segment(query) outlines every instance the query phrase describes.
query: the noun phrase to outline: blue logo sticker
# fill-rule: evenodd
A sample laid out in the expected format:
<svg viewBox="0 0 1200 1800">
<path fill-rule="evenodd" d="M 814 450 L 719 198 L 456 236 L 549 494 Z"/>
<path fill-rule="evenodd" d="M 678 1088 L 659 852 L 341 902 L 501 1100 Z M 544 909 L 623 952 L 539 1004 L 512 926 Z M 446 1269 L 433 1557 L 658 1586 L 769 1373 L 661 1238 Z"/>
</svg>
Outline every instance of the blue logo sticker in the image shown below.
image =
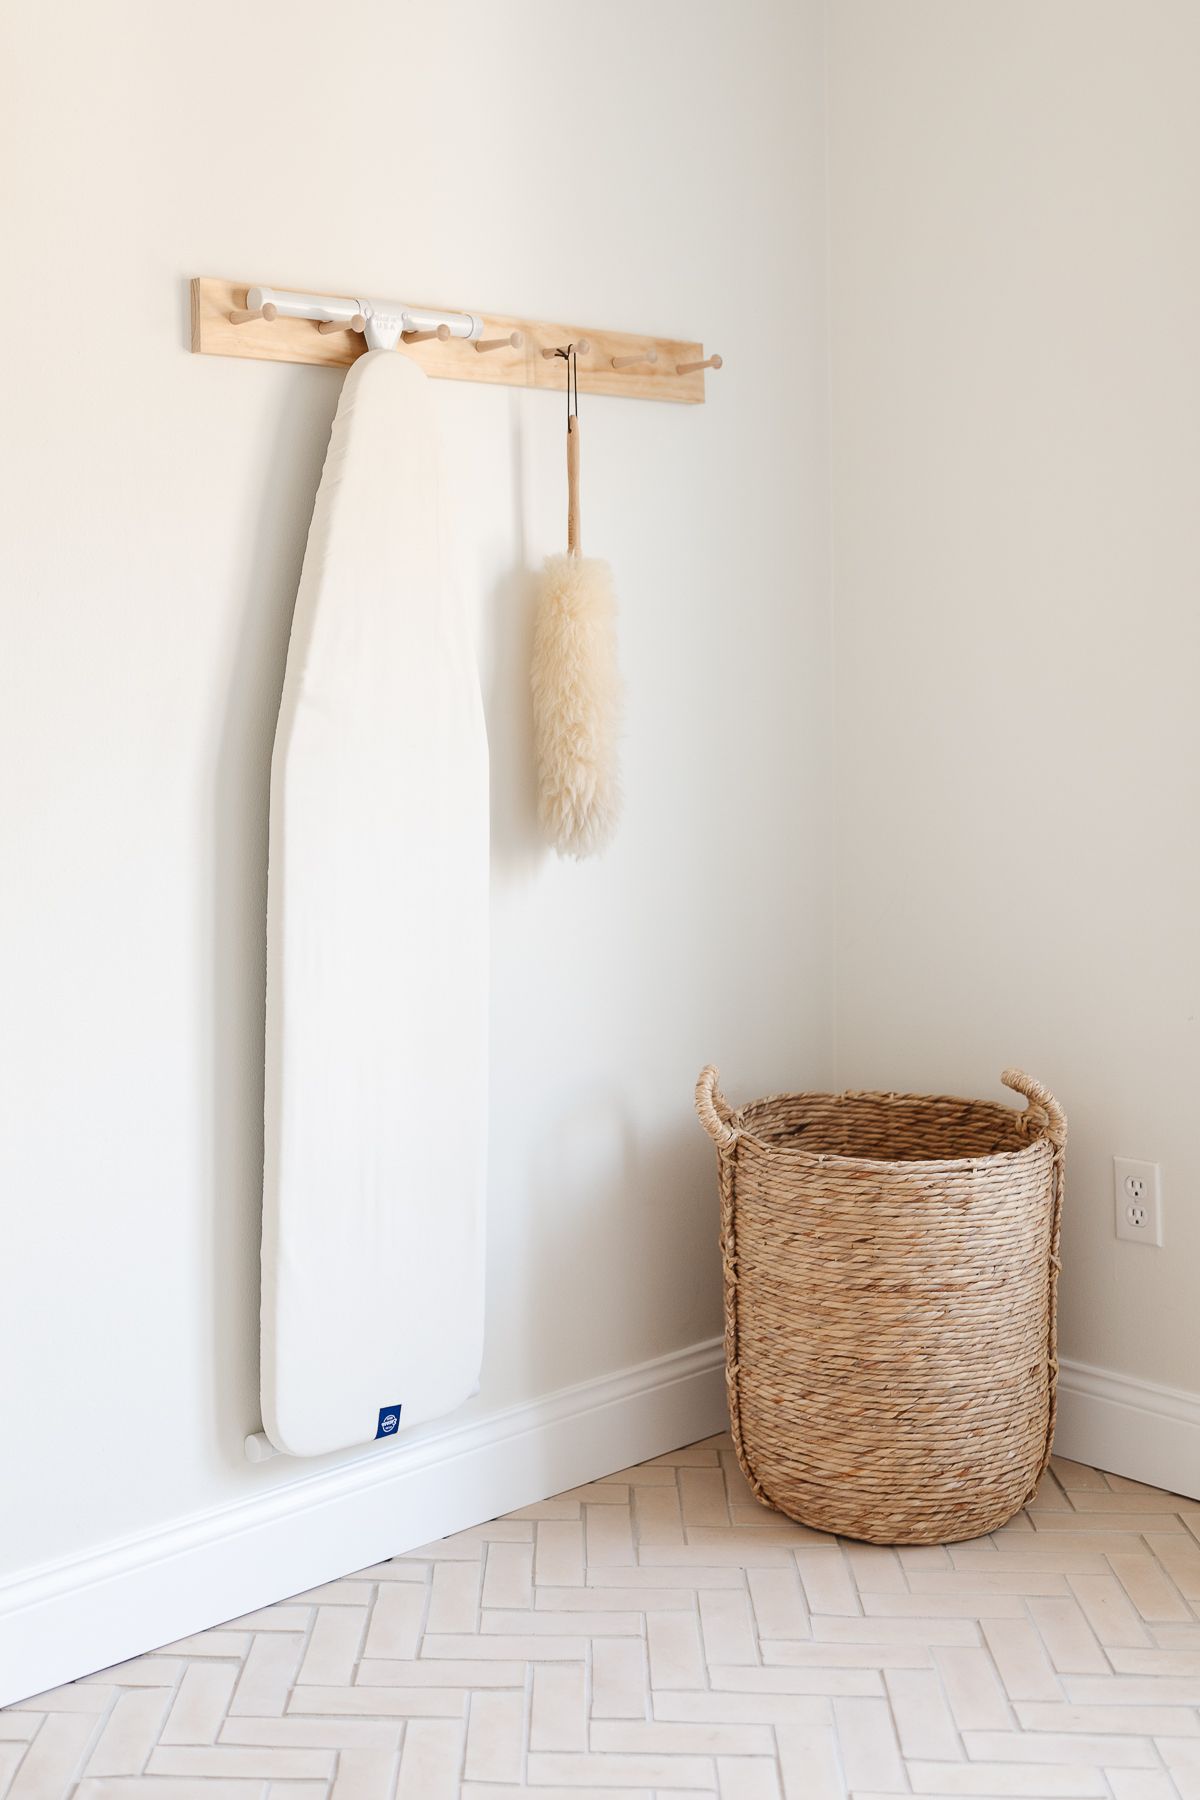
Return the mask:
<svg viewBox="0 0 1200 1800">
<path fill-rule="evenodd" d="M 379 1412 L 376 1439 L 384 1438 L 394 1435 L 398 1429 L 400 1422 L 401 1404 L 382 1407 Z"/>
</svg>

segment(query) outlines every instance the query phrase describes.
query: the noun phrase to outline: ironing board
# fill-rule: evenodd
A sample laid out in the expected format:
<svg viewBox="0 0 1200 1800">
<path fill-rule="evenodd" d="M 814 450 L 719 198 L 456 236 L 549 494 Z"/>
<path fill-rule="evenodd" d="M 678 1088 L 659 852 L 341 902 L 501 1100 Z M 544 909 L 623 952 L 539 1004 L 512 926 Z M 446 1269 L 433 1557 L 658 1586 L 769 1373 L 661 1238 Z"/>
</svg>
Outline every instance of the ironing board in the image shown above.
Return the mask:
<svg viewBox="0 0 1200 1800">
<path fill-rule="evenodd" d="M 261 1329 L 262 1424 L 276 1449 L 305 1458 L 387 1437 L 456 1407 L 477 1387 L 482 1354 L 486 1095 L 488 887 L 488 766 L 478 679 L 462 611 L 446 571 L 435 424 L 426 376 L 408 358 L 379 349 L 363 354 L 346 375 L 310 529 L 293 623 L 272 764 L 268 888 L 265 1129 Z"/>
</svg>

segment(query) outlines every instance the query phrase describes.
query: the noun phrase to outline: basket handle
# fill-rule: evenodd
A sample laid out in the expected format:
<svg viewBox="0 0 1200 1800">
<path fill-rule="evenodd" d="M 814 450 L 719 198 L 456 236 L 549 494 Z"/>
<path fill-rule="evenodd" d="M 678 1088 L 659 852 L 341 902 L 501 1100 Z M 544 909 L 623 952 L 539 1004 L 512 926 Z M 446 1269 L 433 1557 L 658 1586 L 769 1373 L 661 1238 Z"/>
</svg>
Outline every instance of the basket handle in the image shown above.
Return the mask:
<svg viewBox="0 0 1200 1800">
<path fill-rule="evenodd" d="M 1059 1149 L 1066 1145 L 1067 1123 L 1065 1113 L 1056 1098 L 1043 1084 L 1019 1069 L 1009 1068 L 1003 1072 L 1001 1079 L 1004 1085 L 1025 1097 L 1032 1107 L 1036 1107 L 1043 1111 L 1048 1123 L 1048 1135 L 1052 1143 Z"/>
<path fill-rule="evenodd" d="M 714 1065 L 708 1065 L 701 1072 L 696 1084 L 695 1095 L 696 1110 L 701 1123 L 719 1149 L 727 1149 L 736 1141 L 739 1134 L 728 1123 L 733 1113 L 718 1086 L 719 1074 Z"/>
</svg>

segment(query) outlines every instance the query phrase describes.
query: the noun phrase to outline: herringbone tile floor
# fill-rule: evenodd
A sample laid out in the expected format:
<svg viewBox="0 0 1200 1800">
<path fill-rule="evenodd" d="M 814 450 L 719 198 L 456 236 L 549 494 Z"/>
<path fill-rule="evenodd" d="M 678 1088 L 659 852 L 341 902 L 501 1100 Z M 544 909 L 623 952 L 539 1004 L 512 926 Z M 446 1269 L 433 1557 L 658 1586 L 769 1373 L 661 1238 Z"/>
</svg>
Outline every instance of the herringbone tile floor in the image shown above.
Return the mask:
<svg viewBox="0 0 1200 1800">
<path fill-rule="evenodd" d="M 493 1800 L 521 1793 L 589 1800 L 829 1800 L 835 1796 L 1091 1796 L 1138 1800 L 1200 1795 L 1200 1505 L 1060 1460 L 1030 1510 L 987 1539 L 963 1545 L 894 1551 L 823 1538 L 755 1504 L 723 1436 L 665 1456 L 0 1712 L 0 1797 L 18 1800 Z"/>
</svg>

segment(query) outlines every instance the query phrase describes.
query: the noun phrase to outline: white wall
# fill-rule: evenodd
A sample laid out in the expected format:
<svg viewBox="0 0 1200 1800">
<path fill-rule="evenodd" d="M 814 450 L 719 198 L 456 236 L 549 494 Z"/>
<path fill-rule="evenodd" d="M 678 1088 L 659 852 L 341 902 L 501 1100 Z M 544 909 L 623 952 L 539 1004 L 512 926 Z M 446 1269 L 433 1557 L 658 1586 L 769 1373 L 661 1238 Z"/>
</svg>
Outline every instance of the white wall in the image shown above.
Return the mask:
<svg viewBox="0 0 1200 1800">
<path fill-rule="evenodd" d="M 1059 1092 L 1071 1119 L 1061 1341 L 1066 1357 L 1200 1394 L 1195 1294 L 1200 1255 L 1196 1118 L 1200 889 L 1200 715 L 1195 694 L 1200 625 L 1200 358 L 1197 354 L 1200 11 L 1188 0 L 1024 0 L 964 5 L 961 0 L 834 0 L 829 49 L 834 434 L 839 1081 L 991 1093 L 1006 1062 L 1024 1063 Z M 1160 1160 L 1166 1169 L 1167 1247 L 1158 1253 L 1114 1240 L 1110 1158 L 1115 1154 Z M 1200 1481 L 1200 1432 L 1193 1432 L 1191 1488 Z"/>
<path fill-rule="evenodd" d="M 340 382 L 335 372 L 188 355 L 185 277 L 203 273 L 700 336 L 728 358 L 703 410 L 583 399 L 585 540 L 616 569 L 628 695 L 627 818 L 614 851 L 598 866 L 557 865 L 535 837 L 527 687 L 532 570 L 564 537 L 563 406 L 549 395 L 438 383 L 460 571 L 477 624 L 494 779 L 494 1019 L 488 1345 L 478 1416 L 709 1338 L 720 1328 L 714 1169 L 690 1106 L 697 1067 L 716 1056 L 739 1094 L 828 1079 L 828 721 L 821 7 L 766 0 L 741 5 L 527 0 L 505 10 L 318 3 L 90 6 L 6 9 L 5 176 L 2 783 L 6 874 L 0 890 L 4 1232 L 2 1574 L 56 1563 L 298 1480 L 287 1461 L 249 1468 L 241 1441 L 255 1427 L 266 818 L 270 746 L 305 531 Z"/>
</svg>

